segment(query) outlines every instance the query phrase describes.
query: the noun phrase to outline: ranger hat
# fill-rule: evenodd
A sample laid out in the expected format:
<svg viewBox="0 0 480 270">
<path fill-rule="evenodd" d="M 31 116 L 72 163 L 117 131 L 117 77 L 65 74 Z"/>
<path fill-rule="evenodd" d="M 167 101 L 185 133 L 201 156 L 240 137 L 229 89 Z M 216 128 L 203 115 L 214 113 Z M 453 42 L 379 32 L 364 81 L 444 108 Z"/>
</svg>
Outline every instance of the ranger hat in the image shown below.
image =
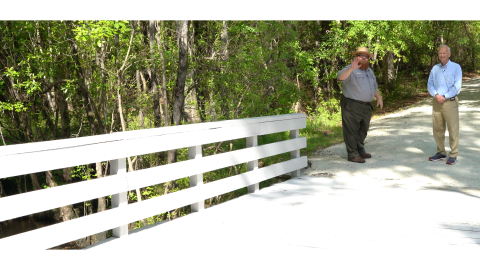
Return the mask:
<svg viewBox="0 0 480 270">
<path fill-rule="evenodd" d="M 352 52 L 352 55 L 355 56 L 358 54 L 365 54 L 369 55 L 370 58 L 373 58 L 373 54 L 370 53 L 368 48 L 364 47 L 359 47 L 357 50 L 357 51 Z"/>
</svg>

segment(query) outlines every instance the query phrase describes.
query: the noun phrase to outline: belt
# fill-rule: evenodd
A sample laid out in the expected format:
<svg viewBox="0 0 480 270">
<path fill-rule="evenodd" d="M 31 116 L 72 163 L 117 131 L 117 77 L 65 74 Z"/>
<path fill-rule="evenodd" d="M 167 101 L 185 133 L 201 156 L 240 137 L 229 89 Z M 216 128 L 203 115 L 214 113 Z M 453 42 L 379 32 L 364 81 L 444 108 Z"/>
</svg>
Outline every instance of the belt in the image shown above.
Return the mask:
<svg viewBox="0 0 480 270">
<path fill-rule="evenodd" d="M 359 103 L 366 105 L 371 106 L 371 102 L 365 102 L 349 98 L 346 98 L 353 101 Z"/>
<path fill-rule="evenodd" d="M 451 100 L 449 101 L 455 101 L 456 96 L 454 96 L 450 98 L 446 98 L 445 101 Z M 435 98 L 434 97 L 434 99 L 435 99 Z"/>
</svg>

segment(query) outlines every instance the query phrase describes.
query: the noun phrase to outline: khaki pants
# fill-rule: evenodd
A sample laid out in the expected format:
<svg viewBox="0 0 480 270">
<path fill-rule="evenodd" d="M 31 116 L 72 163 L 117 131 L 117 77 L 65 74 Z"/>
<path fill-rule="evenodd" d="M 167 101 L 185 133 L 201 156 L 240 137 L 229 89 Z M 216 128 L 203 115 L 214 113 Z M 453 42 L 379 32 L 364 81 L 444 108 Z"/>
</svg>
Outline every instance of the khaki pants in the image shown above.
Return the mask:
<svg viewBox="0 0 480 270">
<path fill-rule="evenodd" d="M 436 99 L 433 99 L 433 109 L 432 113 L 433 125 L 433 134 L 435 141 L 437 145 L 437 151 L 446 156 L 445 145 L 445 135 L 446 127 L 448 127 L 449 137 L 449 142 L 451 150 L 449 156 L 455 158 L 457 157 L 459 149 L 459 119 L 458 100 L 458 96 L 456 96 L 454 101 L 450 101 L 448 98 L 442 105 L 437 103 Z"/>
</svg>

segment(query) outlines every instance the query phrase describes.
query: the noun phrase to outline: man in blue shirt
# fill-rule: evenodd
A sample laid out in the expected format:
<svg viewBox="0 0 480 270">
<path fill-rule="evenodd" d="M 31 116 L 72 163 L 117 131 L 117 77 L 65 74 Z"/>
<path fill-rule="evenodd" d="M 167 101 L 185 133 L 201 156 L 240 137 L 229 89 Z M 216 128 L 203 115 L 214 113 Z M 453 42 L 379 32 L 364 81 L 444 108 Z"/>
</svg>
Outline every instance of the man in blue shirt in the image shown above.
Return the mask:
<svg viewBox="0 0 480 270">
<path fill-rule="evenodd" d="M 445 143 L 445 136 L 446 126 L 448 127 L 449 137 L 449 141 L 451 150 L 446 164 L 452 165 L 456 163 L 459 147 L 459 124 L 458 95 L 460 92 L 462 81 L 462 71 L 460 65 L 449 60 L 451 53 L 450 48 L 446 45 L 441 45 L 439 49 L 438 55 L 441 62 L 432 68 L 428 81 L 428 92 L 434 97 L 433 102 L 433 109 L 432 113 L 433 125 L 433 133 L 435 141 L 437 145 L 437 154 L 429 158 L 430 161 L 439 161 L 446 158 Z"/>
</svg>

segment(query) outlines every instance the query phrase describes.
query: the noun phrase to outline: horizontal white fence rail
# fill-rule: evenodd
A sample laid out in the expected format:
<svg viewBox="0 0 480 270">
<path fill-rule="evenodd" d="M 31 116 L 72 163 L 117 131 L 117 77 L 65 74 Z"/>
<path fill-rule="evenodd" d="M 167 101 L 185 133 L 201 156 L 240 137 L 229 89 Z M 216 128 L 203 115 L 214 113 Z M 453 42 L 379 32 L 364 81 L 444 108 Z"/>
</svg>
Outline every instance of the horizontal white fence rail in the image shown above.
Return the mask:
<svg viewBox="0 0 480 270">
<path fill-rule="evenodd" d="M 111 176 L 0 198 L 0 221 L 7 220 L 105 196 L 112 195 L 112 209 L 23 233 L 0 239 L 0 249 L 46 249 L 104 231 L 112 229 L 114 237 L 124 237 L 128 235 L 127 224 L 191 204 L 192 212 L 203 210 L 203 200 L 245 187 L 251 192 L 256 192 L 260 182 L 290 172 L 293 178 L 299 176 L 300 169 L 307 167 L 307 157 L 300 157 L 300 149 L 306 148 L 306 138 L 299 138 L 299 130 L 306 127 L 306 114 L 282 115 L 233 120 L 124 132 L 80 138 L 6 146 L 0 146 L 0 178 L 4 178 L 110 160 L 111 166 L 110 170 Z M 182 148 L 189 147 L 189 160 L 126 173 L 126 157 L 141 155 Z M 173 193 L 131 204 L 126 201 L 128 191 L 179 179 L 190 176 L 190 188 Z M 245 149 L 238 150 L 206 157 L 202 157 L 201 145 L 246 137 L 247 144 Z M 247 172 L 203 185 L 203 173 L 235 165 L 247 162 Z M 290 130 L 290 140 L 258 146 L 258 136 Z M 290 152 L 290 160 L 258 169 L 258 159 Z"/>
</svg>

